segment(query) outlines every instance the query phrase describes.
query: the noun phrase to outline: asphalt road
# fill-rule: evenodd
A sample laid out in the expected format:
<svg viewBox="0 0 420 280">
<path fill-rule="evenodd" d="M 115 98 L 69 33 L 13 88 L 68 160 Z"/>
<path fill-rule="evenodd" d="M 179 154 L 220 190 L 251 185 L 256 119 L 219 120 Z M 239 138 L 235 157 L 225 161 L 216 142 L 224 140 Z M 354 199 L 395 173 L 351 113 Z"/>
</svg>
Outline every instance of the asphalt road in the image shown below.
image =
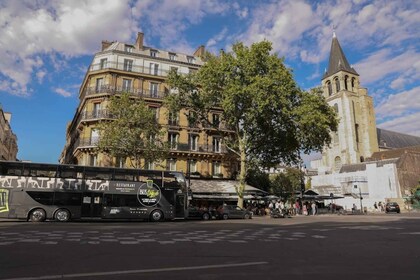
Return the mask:
<svg viewBox="0 0 420 280">
<path fill-rule="evenodd" d="M 295 217 L 290 219 L 274 219 L 257 217 L 251 220 L 205 221 L 180 221 L 160 223 L 134 222 L 87 222 L 61 223 L 49 222 L 37 224 L 24 222 L 0 221 L 0 279 L 152 279 L 294 279 L 358 279 L 420 279 L 420 214 L 398 215 L 338 216 Z"/>
</svg>

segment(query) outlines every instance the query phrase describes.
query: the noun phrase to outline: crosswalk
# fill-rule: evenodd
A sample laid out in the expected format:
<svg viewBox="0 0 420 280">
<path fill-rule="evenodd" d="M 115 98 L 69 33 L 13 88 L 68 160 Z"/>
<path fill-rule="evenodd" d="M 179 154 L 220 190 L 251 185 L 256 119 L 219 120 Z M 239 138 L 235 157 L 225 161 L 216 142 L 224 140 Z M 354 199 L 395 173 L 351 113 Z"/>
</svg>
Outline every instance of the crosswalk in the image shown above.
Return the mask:
<svg viewBox="0 0 420 280">
<path fill-rule="evenodd" d="M 61 230 L 44 231 L 40 230 L 32 230 L 16 232 L 8 232 L 4 231 L 0 232 L 0 246 L 7 246 L 19 244 L 31 244 L 54 245 L 67 243 L 93 245 L 107 244 L 134 245 L 153 243 L 163 245 L 169 245 L 190 242 L 201 244 L 208 244 L 224 242 L 235 243 L 278 242 L 282 240 L 295 241 L 305 239 L 327 239 L 334 231 L 351 230 L 368 231 L 377 230 L 392 230 L 399 231 L 399 234 L 409 234 L 416 235 L 420 234 L 419 232 L 404 232 L 402 227 L 390 227 L 370 225 L 350 225 L 346 226 L 341 226 L 325 228 L 309 228 L 304 231 L 297 229 L 286 229 L 277 227 L 249 228 L 242 229 L 194 230 L 190 231 L 184 230 L 170 230 L 163 232 L 148 230 L 143 231 L 139 230 L 128 231 L 110 230 L 67 231 Z"/>
</svg>

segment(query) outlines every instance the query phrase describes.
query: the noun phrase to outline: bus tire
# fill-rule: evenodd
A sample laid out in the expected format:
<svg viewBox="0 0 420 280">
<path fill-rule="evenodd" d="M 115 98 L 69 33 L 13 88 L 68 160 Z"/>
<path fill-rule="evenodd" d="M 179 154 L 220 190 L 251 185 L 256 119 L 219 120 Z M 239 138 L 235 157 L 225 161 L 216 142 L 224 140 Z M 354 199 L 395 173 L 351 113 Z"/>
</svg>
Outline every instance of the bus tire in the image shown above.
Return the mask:
<svg viewBox="0 0 420 280">
<path fill-rule="evenodd" d="M 54 217 L 56 221 L 63 222 L 68 222 L 70 219 L 70 212 L 66 209 L 58 209 L 55 214 Z"/>
<path fill-rule="evenodd" d="M 229 218 L 228 215 L 229 214 L 223 214 L 222 217 L 223 220 L 227 220 Z"/>
<path fill-rule="evenodd" d="M 163 218 L 163 213 L 159 210 L 155 210 L 151 212 L 150 217 L 150 221 L 154 222 L 158 222 L 162 220 Z"/>
<path fill-rule="evenodd" d="M 38 208 L 33 210 L 32 210 L 29 215 L 29 220 L 32 222 L 41 222 L 45 221 L 46 217 L 46 213 L 44 209 L 40 208 Z"/>
</svg>

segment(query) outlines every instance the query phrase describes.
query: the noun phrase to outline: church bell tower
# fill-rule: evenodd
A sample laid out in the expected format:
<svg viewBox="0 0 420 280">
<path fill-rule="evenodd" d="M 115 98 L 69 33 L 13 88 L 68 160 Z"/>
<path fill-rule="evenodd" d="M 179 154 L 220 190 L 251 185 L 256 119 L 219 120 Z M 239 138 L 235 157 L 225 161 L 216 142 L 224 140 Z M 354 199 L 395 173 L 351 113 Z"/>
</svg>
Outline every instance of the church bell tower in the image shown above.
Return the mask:
<svg viewBox="0 0 420 280">
<path fill-rule="evenodd" d="M 329 146 L 324 148 L 322 155 L 322 166 L 329 172 L 338 172 L 343 164 L 354 164 L 362 162 L 367 158 L 371 156 L 373 152 L 379 151 L 377 139 L 376 123 L 372 97 L 368 96 L 367 89 L 360 87 L 359 76 L 355 69 L 350 66 L 334 32 L 331 47 L 328 68 L 324 74 L 322 80 L 322 84 L 323 94 L 329 105 L 333 107 L 338 115 L 339 121 L 338 129 L 336 133 L 332 133 L 332 142 Z"/>
</svg>

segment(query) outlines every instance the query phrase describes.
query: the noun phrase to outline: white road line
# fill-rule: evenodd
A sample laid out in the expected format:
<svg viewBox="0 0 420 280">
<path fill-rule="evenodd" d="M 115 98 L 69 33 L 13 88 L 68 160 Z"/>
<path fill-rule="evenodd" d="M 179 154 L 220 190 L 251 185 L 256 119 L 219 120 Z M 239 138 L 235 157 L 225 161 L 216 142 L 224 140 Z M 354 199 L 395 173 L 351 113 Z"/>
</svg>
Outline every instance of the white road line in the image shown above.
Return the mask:
<svg viewBox="0 0 420 280">
<path fill-rule="evenodd" d="M 57 275 L 48 275 L 36 277 L 30 277 L 13 278 L 1 279 L 4 280 L 30 280 L 53 279 L 72 278 L 91 277 L 102 276 L 117 275 L 132 274 L 141 273 L 164 272 L 177 271 L 198 270 L 207 269 L 228 268 L 261 265 L 268 264 L 268 262 L 249 262 L 247 263 L 228 264 L 212 265 L 199 266 L 179 267 L 162 268 L 150 269 L 128 270 L 116 271 L 104 272 L 82 273 L 69 274 Z"/>
</svg>

